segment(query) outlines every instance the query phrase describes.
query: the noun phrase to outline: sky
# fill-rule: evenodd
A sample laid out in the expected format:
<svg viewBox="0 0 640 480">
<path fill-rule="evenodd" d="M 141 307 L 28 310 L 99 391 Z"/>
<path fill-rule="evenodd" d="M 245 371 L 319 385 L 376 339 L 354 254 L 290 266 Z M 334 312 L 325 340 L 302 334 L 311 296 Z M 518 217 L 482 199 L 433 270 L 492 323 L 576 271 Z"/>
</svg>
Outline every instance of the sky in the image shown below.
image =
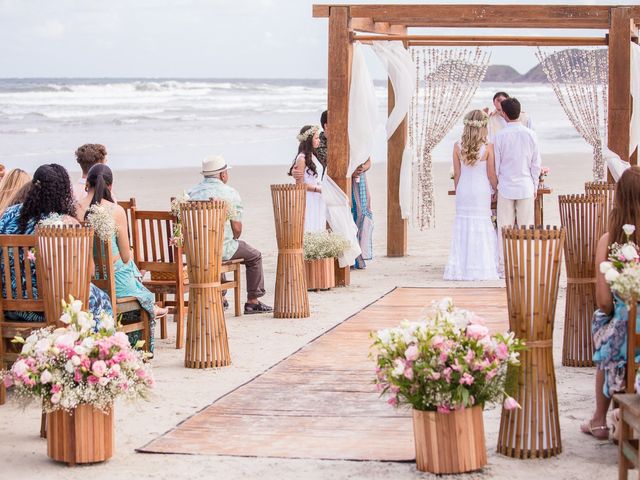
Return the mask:
<svg viewBox="0 0 640 480">
<path fill-rule="evenodd" d="M 0 77 L 92 77 L 267 78 L 326 78 L 328 20 L 312 18 L 312 3 L 348 3 L 343 1 L 273 0 L 0 0 Z M 532 47 L 501 47 L 492 49 L 491 64 L 507 64 L 524 73 L 537 63 Z M 618 0 L 614 2 L 584 1 L 539 1 L 535 4 L 600 4 L 635 5 L 638 0 Z M 482 4 L 521 3 L 516 0 L 504 1 L 441 0 L 437 3 L 475 3 Z M 563 31 L 545 30 L 548 35 L 586 35 L 605 34 L 598 31 Z M 476 31 L 487 34 L 515 34 L 519 31 L 482 29 Z M 474 29 L 454 30 L 432 30 L 428 33 L 474 33 Z M 397 3 L 390 0 L 382 1 L 371 0 L 351 3 Z M 542 31 L 528 30 L 525 35 L 542 35 Z M 381 78 L 382 70 L 373 68 L 374 77 Z M 429 3 L 424 1 L 403 0 L 402 3 Z"/>
</svg>

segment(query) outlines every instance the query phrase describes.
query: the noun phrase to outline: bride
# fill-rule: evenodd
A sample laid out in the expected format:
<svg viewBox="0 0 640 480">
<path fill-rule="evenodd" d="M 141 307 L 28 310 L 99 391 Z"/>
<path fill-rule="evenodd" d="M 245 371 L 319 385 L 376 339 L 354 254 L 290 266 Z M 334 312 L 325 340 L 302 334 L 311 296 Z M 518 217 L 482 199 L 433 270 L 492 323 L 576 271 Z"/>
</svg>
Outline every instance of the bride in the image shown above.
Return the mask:
<svg viewBox="0 0 640 480">
<path fill-rule="evenodd" d="M 494 160 L 493 146 L 487 143 L 487 130 L 488 116 L 480 110 L 472 110 L 463 119 L 464 128 L 461 140 L 454 145 L 453 155 L 454 177 L 456 196 L 456 211 L 449 258 L 444 274 L 444 280 L 495 280 L 499 279 L 497 267 L 497 236 L 491 218 L 491 196 L 497 185 Z"/>
</svg>

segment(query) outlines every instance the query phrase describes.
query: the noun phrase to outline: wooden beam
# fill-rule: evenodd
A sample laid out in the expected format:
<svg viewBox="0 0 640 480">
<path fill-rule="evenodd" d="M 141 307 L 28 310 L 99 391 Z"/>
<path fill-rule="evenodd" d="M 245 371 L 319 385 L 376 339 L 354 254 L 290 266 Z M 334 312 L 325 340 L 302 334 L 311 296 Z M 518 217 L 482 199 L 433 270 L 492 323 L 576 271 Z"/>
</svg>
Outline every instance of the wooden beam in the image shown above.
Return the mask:
<svg viewBox="0 0 640 480">
<path fill-rule="evenodd" d="M 349 154 L 348 127 L 350 75 L 352 52 L 352 47 L 349 34 L 349 7 L 336 7 L 332 6 L 330 10 L 329 23 L 328 74 L 328 109 L 329 113 L 328 128 L 328 174 L 347 195 L 351 199 L 351 180 L 348 176 Z M 349 266 L 345 269 L 336 269 L 336 284 L 342 287 L 349 284 Z"/>
<path fill-rule="evenodd" d="M 532 36 L 478 35 L 365 35 L 359 34 L 353 36 L 352 40 L 363 42 L 391 40 L 399 40 L 406 41 L 415 46 L 424 45 L 501 45 L 505 46 L 518 45 L 571 46 L 605 46 L 609 43 L 606 37 L 560 37 Z"/>
<path fill-rule="evenodd" d="M 381 34 L 394 35 L 400 35 L 406 32 L 406 28 L 401 25 L 391 25 L 387 22 L 373 22 L 373 20 L 369 18 L 351 18 L 351 30 L 360 32 Z"/>
<path fill-rule="evenodd" d="M 630 157 L 629 146 L 631 110 L 630 73 L 630 61 L 631 21 L 630 8 L 612 8 L 611 15 L 611 23 L 609 33 L 609 77 L 608 100 L 608 148 L 618 154 L 622 160 L 629 161 Z"/>
<path fill-rule="evenodd" d="M 387 256 L 392 257 L 399 257 L 407 255 L 407 220 L 401 218 L 401 214 L 399 194 L 400 176 L 402 157 L 407 141 L 407 131 L 408 125 L 406 117 L 388 141 L 387 146 Z M 391 82 L 389 80 L 388 85 L 388 111 L 390 114 L 395 105 L 395 96 Z"/>
<path fill-rule="evenodd" d="M 419 5 L 370 5 L 358 4 L 349 6 L 352 17 L 369 17 L 375 22 L 386 22 L 414 27 L 515 28 L 556 28 L 579 29 L 609 29 L 610 11 L 617 7 L 592 5 L 453 5 L 449 4 Z M 335 9 L 336 5 L 314 5 L 314 17 L 328 17 L 330 7 Z M 628 7 L 630 18 L 640 19 L 640 6 Z"/>
</svg>

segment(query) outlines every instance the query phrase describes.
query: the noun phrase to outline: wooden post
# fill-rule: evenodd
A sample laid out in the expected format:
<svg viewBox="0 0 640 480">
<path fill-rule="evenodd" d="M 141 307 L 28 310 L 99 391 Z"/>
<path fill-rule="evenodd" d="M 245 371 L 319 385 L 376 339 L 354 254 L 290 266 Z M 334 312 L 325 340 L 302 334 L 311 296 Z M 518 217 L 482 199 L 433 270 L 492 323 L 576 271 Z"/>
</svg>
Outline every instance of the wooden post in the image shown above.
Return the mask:
<svg viewBox="0 0 640 480">
<path fill-rule="evenodd" d="M 401 257 L 407 255 L 407 220 L 401 217 L 400 201 L 399 196 L 400 175 L 403 152 L 405 148 L 407 136 L 407 118 L 405 118 L 388 141 L 387 154 L 387 256 L 392 257 Z M 388 83 L 388 110 L 389 114 L 393 110 L 395 103 L 395 95 L 390 80 Z"/>
<path fill-rule="evenodd" d="M 630 161 L 629 142 L 631 112 L 630 83 L 630 46 L 632 27 L 631 12 L 629 8 L 611 8 L 609 39 L 609 73 L 608 106 L 608 148 L 618 154 L 623 161 Z"/>
<path fill-rule="evenodd" d="M 328 82 L 328 109 L 329 113 L 328 130 L 328 172 L 330 176 L 343 191 L 351 198 L 351 180 L 348 176 L 349 154 L 348 126 L 350 76 L 352 49 L 349 34 L 350 15 L 348 6 L 331 6 L 329 14 Z M 336 286 L 345 286 L 349 284 L 349 267 L 336 269 Z"/>
</svg>

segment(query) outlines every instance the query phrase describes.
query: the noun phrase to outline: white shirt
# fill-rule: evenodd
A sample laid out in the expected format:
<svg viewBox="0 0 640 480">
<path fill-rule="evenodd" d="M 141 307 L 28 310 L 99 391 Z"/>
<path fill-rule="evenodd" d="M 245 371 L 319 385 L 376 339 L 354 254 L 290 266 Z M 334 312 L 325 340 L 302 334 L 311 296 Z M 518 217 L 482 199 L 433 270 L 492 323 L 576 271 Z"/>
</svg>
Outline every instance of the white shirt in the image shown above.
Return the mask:
<svg viewBox="0 0 640 480">
<path fill-rule="evenodd" d="M 490 143 L 494 143 L 495 137 L 499 131 L 503 129 L 507 125 L 507 121 L 500 115 L 495 111 L 489 116 L 488 127 L 488 139 Z M 528 128 L 533 130 L 531 119 L 526 112 L 521 112 L 520 116 L 518 119 L 519 122 Z"/>
<path fill-rule="evenodd" d="M 83 199 L 87 196 L 87 193 L 85 189 L 86 185 L 86 178 L 80 178 L 76 183 L 72 185 L 74 196 L 76 200 L 78 202 Z"/>
<path fill-rule="evenodd" d="M 498 179 L 498 191 L 503 198 L 516 200 L 521 199 L 533 198 L 538 186 L 541 167 L 541 160 L 538 148 L 537 135 L 530 129 L 517 122 L 511 122 L 496 135 L 494 142 L 495 166 Z"/>
</svg>

